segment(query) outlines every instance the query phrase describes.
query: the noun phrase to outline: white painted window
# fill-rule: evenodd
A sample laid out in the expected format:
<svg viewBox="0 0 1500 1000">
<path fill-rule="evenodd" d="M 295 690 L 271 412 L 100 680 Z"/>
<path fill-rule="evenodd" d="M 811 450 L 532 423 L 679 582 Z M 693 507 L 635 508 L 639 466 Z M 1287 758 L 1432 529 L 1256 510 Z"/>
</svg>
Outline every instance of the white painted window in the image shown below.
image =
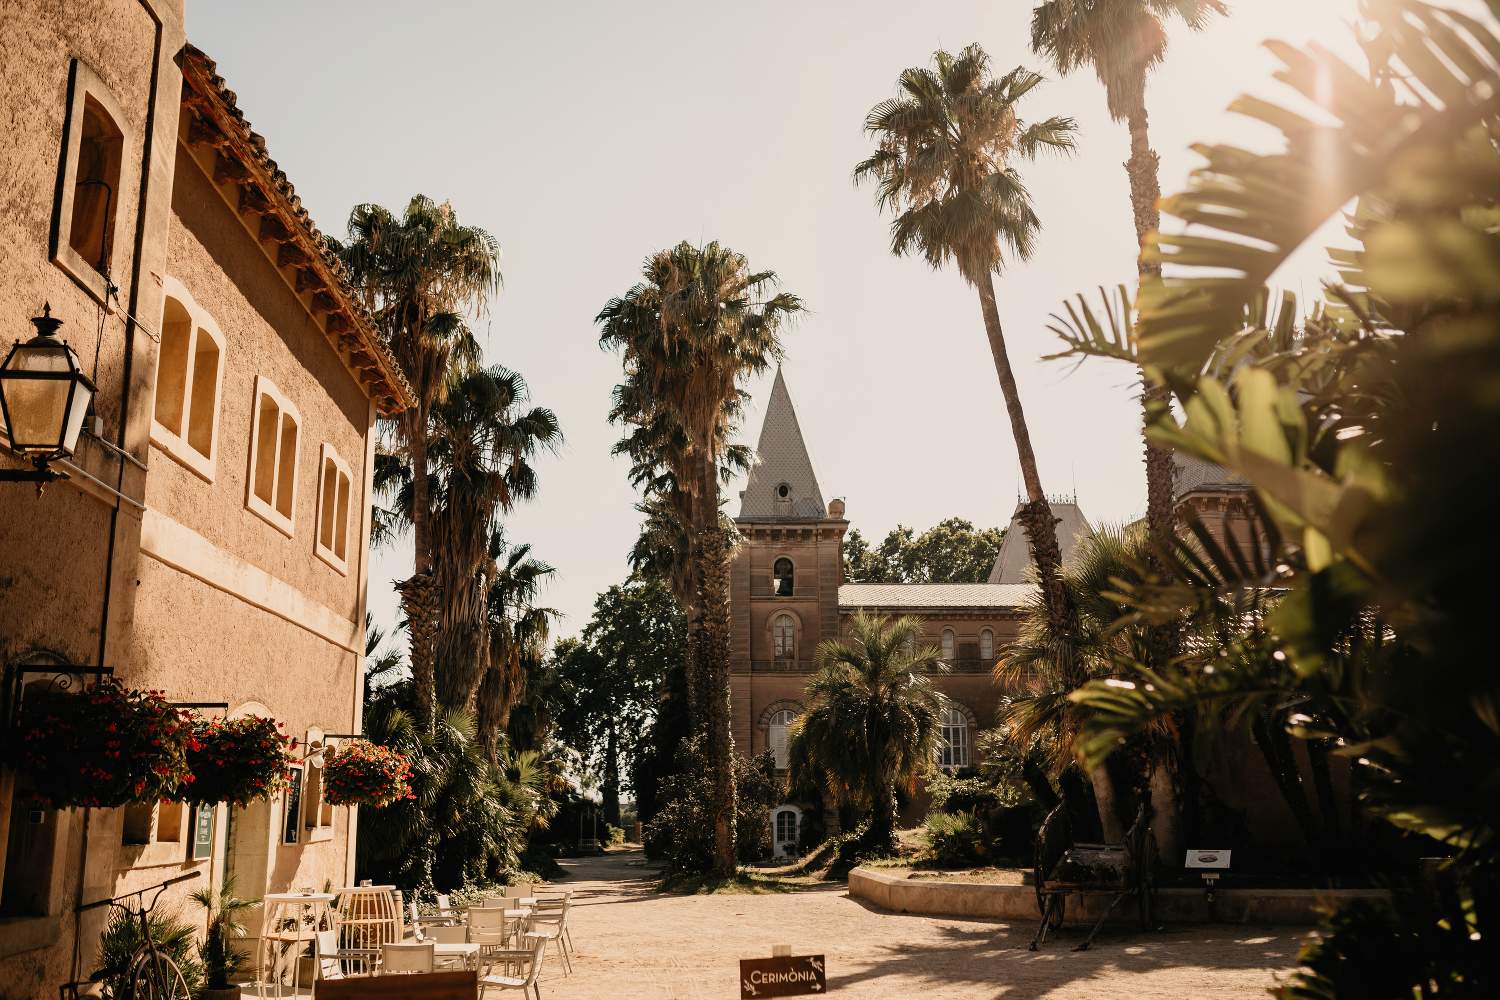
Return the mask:
<svg viewBox="0 0 1500 1000">
<path fill-rule="evenodd" d="M 798 817 L 796 811 L 789 809 L 783 809 L 776 812 L 775 839 L 778 844 L 795 844 L 797 839 L 797 824 Z"/>
<path fill-rule="evenodd" d="M 990 661 L 994 659 L 994 635 L 992 629 L 986 628 L 981 631 L 979 638 L 979 656 L 982 661 Z"/>
<path fill-rule="evenodd" d="M 950 628 L 945 628 L 942 633 L 941 640 L 942 658 L 945 662 L 952 663 L 955 657 L 955 650 L 956 640 L 954 630 Z"/>
<path fill-rule="evenodd" d="M 785 771 L 788 767 L 788 749 L 789 729 L 796 720 L 797 715 L 794 711 L 783 709 L 773 714 L 768 724 L 767 737 L 767 745 L 773 755 L 776 769 Z"/>
<path fill-rule="evenodd" d="M 168 278 L 161 328 L 151 440 L 154 444 L 207 481 L 213 482 L 225 351 L 224 339 L 216 324 L 192 299 L 178 281 Z"/>
<path fill-rule="evenodd" d="M 971 736 L 967 717 L 963 711 L 951 705 L 945 705 L 940 712 L 940 722 L 941 738 L 938 763 L 942 769 L 955 769 L 970 766 L 971 758 Z"/>
<path fill-rule="evenodd" d="M 773 643 L 774 655 L 777 660 L 794 660 L 796 656 L 796 623 L 791 614 L 783 613 L 776 616 L 773 622 Z"/>
<path fill-rule="evenodd" d="M 247 488 L 246 506 L 288 536 L 293 535 L 299 454 L 300 415 L 289 399 L 266 377 L 258 375 L 252 419 L 250 473 Z"/>
<path fill-rule="evenodd" d="M 318 527 L 315 550 L 319 558 L 339 572 L 348 574 L 348 550 L 352 475 L 349 466 L 329 443 L 322 446 L 320 466 L 320 483 L 318 499 Z"/>
</svg>

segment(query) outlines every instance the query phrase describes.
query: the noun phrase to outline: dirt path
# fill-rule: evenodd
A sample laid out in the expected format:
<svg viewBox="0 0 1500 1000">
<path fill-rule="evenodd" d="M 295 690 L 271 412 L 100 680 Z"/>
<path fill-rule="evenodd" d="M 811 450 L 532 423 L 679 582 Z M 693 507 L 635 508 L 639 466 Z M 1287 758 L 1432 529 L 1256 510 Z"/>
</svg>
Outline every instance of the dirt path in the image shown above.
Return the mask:
<svg viewBox="0 0 1500 1000">
<path fill-rule="evenodd" d="M 1060 944 L 1032 954 L 1026 947 L 1034 927 L 990 920 L 922 917 L 884 913 L 850 898 L 843 886 L 782 893 L 669 896 L 653 891 L 655 876 L 638 851 L 562 862 L 570 874 L 558 884 L 574 890 L 573 933 L 578 952 L 572 976 L 566 976 L 551 955 L 542 981 L 546 1000 L 632 1000 L 636 998 L 737 998 L 737 959 L 770 955 L 772 945 L 786 943 L 797 953 L 825 953 L 831 993 L 838 997 L 1007 998 L 1218 998 L 1263 996 L 1275 973 L 1294 965 L 1298 936 L 1288 928 L 1212 926 L 1148 935 L 1106 932 L 1088 953 L 1069 950 L 1081 936 L 1066 933 Z"/>
</svg>

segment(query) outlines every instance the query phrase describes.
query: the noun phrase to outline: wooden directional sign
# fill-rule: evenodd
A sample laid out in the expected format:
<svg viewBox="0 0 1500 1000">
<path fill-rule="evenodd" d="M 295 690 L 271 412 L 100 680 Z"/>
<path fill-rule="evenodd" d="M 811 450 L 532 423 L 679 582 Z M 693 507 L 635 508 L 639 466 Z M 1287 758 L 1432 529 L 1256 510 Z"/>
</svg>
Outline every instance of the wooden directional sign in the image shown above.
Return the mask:
<svg viewBox="0 0 1500 1000">
<path fill-rule="evenodd" d="M 785 956 L 740 960 L 741 1000 L 806 995 L 821 995 L 827 991 L 824 955 Z"/>
</svg>

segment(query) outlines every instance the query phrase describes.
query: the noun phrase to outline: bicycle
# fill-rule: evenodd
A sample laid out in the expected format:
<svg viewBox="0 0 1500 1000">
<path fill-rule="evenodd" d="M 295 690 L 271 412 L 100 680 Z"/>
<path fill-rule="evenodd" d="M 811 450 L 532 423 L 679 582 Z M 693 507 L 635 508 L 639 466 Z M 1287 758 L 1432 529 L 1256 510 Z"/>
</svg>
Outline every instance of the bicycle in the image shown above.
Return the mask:
<svg viewBox="0 0 1500 1000">
<path fill-rule="evenodd" d="M 79 914 L 101 907 L 118 907 L 132 919 L 139 922 L 140 942 L 126 966 L 124 992 L 116 994 L 117 1000 L 191 1000 L 189 989 L 181 970 L 168 954 L 160 950 L 152 934 L 150 916 L 166 888 L 199 877 L 201 873 L 194 871 L 153 886 L 110 899 L 104 899 L 80 905 L 75 912 Z M 60 989 L 61 1000 L 78 1000 L 79 988 L 94 985 L 87 982 L 65 983 Z M 149 905 L 130 906 L 129 900 L 141 901 L 152 888 L 156 890 Z"/>
</svg>

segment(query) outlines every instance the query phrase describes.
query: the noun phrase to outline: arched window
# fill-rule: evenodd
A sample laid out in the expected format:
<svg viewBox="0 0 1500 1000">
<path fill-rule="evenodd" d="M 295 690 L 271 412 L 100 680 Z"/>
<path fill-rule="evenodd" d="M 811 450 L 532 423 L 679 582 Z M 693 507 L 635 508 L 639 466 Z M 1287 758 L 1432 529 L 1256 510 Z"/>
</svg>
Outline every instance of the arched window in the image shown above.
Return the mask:
<svg viewBox="0 0 1500 1000">
<path fill-rule="evenodd" d="M 945 628 L 942 633 L 941 640 L 941 655 L 943 660 L 951 664 L 955 657 L 955 634 L 952 628 Z"/>
<path fill-rule="evenodd" d="M 981 660 L 987 662 L 994 659 L 994 635 L 991 629 L 986 628 L 981 631 L 979 638 L 979 655 Z"/>
<path fill-rule="evenodd" d="M 945 705 L 940 712 L 941 741 L 938 761 L 939 767 L 949 770 L 970 766 L 971 756 L 970 749 L 971 745 L 968 718 L 962 710 L 951 705 Z"/>
<path fill-rule="evenodd" d="M 776 616 L 773 622 L 773 647 L 775 659 L 779 661 L 786 660 L 796 660 L 796 626 L 795 619 L 789 614 L 783 613 Z"/>
<path fill-rule="evenodd" d="M 783 557 L 775 560 L 773 567 L 773 592 L 777 597 L 794 596 L 794 569 L 792 561 L 787 558 Z"/>
<path fill-rule="evenodd" d="M 773 755 L 776 769 L 785 771 L 788 767 L 788 739 L 789 729 L 798 717 L 794 711 L 784 708 L 772 715 L 767 728 L 767 745 Z"/>
<path fill-rule="evenodd" d="M 71 66 L 70 98 L 63 141 L 63 176 L 57 190 L 52 259 L 102 303 L 109 296 L 107 276 L 116 275 L 116 249 L 126 243 L 117 231 L 122 205 L 130 198 L 129 181 L 122 172 L 128 157 L 123 113 L 114 97 L 96 73 L 76 59 Z"/>
</svg>

